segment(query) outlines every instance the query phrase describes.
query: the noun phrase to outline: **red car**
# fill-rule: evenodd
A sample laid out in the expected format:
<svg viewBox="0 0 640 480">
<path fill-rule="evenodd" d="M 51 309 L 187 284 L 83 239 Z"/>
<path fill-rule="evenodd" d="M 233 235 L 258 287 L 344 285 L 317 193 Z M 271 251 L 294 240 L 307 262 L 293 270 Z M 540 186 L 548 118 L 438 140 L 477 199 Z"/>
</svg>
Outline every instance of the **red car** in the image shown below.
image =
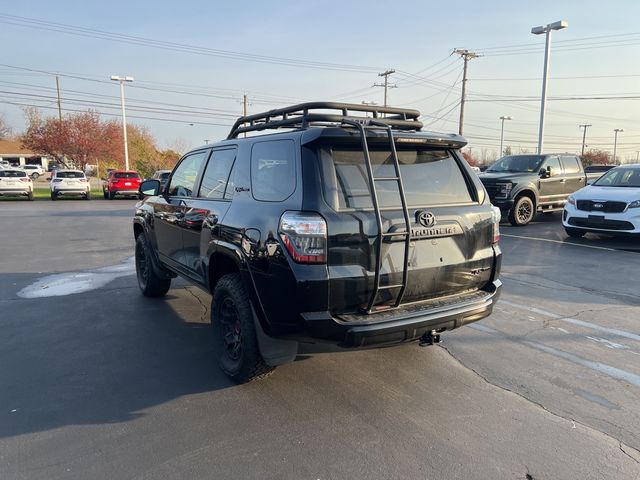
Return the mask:
<svg viewBox="0 0 640 480">
<path fill-rule="evenodd" d="M 103 193 L 105 199 L 114 199 L 116 195 L 138 197 L 139 194 L 138 189 L 142 180 L 137 172 L 129 170 L 114 170 L 108 173 L 108 177 L 103 182 Z"/>
</svg>

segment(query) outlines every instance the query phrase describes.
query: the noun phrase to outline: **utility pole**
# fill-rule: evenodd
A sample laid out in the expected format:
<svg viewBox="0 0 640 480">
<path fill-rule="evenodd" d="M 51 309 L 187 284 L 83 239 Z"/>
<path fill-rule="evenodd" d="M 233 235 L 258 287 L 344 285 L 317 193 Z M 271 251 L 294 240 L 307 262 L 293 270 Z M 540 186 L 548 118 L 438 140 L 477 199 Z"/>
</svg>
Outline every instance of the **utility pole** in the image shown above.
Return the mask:
<svg viewBox="0 0 640 480">
<path fill-rule="evenodd" d="M 613 158 L 613 162 L 616 163 L 617 143 L 618 134 L 625 131 L 622 129 L 617 128 L 615 129 L 614 130 L 614 147 Z"/>
<path fill-rule="evenodd" d="M 467 71 L 468 62 L 469 60 L 477 58 L 479 55 L 466 49 L 455 49 L 453 53 L 460 55 L 464 62 L 463 70 L 463 74 L 461 96 L 460 107 L 459 130 L 459 135 L 463 135 L 464 110 L 466 95 Z"/>
<path fill-rule="evenodd" d="M 243 97 L 243 116 L 245 116 L 246 117 L 248 113 L 248 98 L 247 94 L 244 94 Z M 244 132 L 244 138 L 246 138 L 246 132 Z"/>
<path fill-rule="evenodd" d="M 586 142 L 586 133 L 588 128 L 592 126 L 591 124 L 580 124 L 579 127 L 583 129 L 583 136 L 582 145 L 581 156 L 584 157 Z"/>
<path fill-rule="evenodd" d="M 58 108 L 59 120 L 61 123 L 62 119 L 61 100 L 60 92 L 59 79 L 59 78 L 56 74 L 55 79 L 56 79 L 57 97 L 57 102 Z"/>
<path fill-rule="evenodd" d="M 512 120 L 512 116 L 502 116 L 500 117 L 501 123 L 501 128 L 500 147 L 499 158 L 501 158 L 504 154 L 503 150 L 504 130 L 504 124 L 505 120 Z"/>
<path fill-rule="evenodd" d="M 636 151 L 637 156 L 636 158 L 636 162 L 639 163 L 640 161 L 640 151 Z"/>
<path fill-rule="evenodd" d="M 397 85 L 389 85 L 388 80 L 389 76 L 395 73 L 395 69 L 389 69 L 384 72 L 377 75 L 383 77 L 384 77 L 384 83 L 380 84 L 376 83 L 373 84 L 374 87 L 384 87 L 384 107 L 387 107 L 388 103 L 388 88 L 397 88 Z"/>
<path fill-rule="evenodd" d="M 120 76 L 112 75 L 110 80 L 119 82 L 120 86 L 121 102 L 123 129 L 124 156 L 125 158 L 125 170 L 129 170 L 129 163 L 128 148 L 127 133 L 126 116 L 125 107 L 124 84 L 126 82 L 133 82 L 134 78 L 130 76 Z"/>
</svg>

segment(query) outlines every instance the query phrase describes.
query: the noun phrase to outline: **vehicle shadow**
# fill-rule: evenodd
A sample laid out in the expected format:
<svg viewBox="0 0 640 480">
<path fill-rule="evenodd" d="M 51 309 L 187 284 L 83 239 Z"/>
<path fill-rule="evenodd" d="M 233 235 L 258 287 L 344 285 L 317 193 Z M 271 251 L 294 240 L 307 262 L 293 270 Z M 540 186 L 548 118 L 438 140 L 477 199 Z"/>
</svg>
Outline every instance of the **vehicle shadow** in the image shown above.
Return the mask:
<svg viewBox="0 0 640 480">
<path fill-rule="evenodd" d="M 138 293 L 133 277 L 117 279 L 101 291 L 59 297 L 3 300 L 11 305 L 11 313 L 0 317 L 0 385 L 0 438 L 49 430 L 69 425 L 95 424 L 125 422 L 144 415 L 146 409 L 185 395 L 228 388 L 234 385 L 218 368 L 213 359 L 213 346 L 209 325 L 202 322 L 202 307 L 196 312 L 190 308 L 176 309 L 172 307 L 171 292 L 168 301 L 145 298 Z M 15 278 L 16 274 L 4 274 L 0 276 Z M 185 297 L 191 294 L 177 289 Z"/>
</svg>

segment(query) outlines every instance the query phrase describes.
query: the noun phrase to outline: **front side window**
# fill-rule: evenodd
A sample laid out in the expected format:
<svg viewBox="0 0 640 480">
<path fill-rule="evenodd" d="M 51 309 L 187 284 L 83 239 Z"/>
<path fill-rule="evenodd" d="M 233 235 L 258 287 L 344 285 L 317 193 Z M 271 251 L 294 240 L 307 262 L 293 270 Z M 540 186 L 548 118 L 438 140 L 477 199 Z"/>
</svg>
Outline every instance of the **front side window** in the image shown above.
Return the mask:
<svg viewBox="0 0 640 480">
<path fill-rule="evenodd" d="M 578 163 L 578 159 L 573 156 L 562 156 L 562 162 L 564 166 L 565 172 L 567 174 L 572 174 L 580 172 L 580 167 Z"/>
<path fill-rule="evenodd" d="M 200 188 L 199 197 L 214 199 L 220 199 L 225 198 L 230 172 L 236 156 L 236 149 L 213 150 L 204 172 Z"/>
<path fill-rule="evenodd" d="M 552 175 L 557 175 L 563 172 L 558 157 L 550 157 L 548 158 L 547 158 L 543 165 L 543 169 L 544 168 L 550 167 Z"/>
<path fill-rule="evenodd" d="M 192 195 L 200 167 L 205 160 L 209 152 L 207 151 L 202 151 L 184 157 L 179 165 L 174 172 L 170 180 L 168 191 L 168 196 L 176 196 L 187 197 Z"/>
<path fill-rule="evenodd" d="M 253 196 L 256 200 L 265 201 L 282 201 L 288 198 L 294 191 L 296 186 L 295 147 L 294 142 L 290 140 L 276 140 L 255 143 L 252 148 L 251 161 L 251 181 Z"/>
<path fill-rule="evenodd" d="M 403 149 L 397 152 L 406 199 L 409 206 L 421 206 L 455 204 L 472 202 L 473 199 L 459 165 L 455 158 L 447 150 L 419 149 Z M 324 194 L 327 201 L 336 210 L 348 208 L 372 208 L 373 206 L 367 173 L 362 149 L 354 148 L 335 147 L 321 151 Z M 374 177 L 395 177 L 395 170 L 389 149 L 371 148 L 370 155 Z M 401 202 L 397 181 L 380 181 L 375 184 L 380 207 L 401 207 Z"/>
</svg>

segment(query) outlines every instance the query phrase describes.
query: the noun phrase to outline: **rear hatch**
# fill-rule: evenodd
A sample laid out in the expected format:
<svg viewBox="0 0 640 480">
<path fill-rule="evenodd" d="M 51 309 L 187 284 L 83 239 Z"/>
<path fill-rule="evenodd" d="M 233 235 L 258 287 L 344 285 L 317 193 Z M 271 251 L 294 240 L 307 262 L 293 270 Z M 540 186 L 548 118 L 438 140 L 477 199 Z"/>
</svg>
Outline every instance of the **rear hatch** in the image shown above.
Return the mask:
<svg viewBox="0 0 640 480">
<path fill-rule="evenodd" d="M 141 182 L 141 179 L 137 173 L 133 172 L 115 172 L 112 179 L 111 190 L 137 190 Z"/>
<path fill-rule="evenodd" d="M 367 310 L 376 289 L 376 270 L 378 250 L 381 244 L 380 288 L 374 298 L 371 312 L 393 307 L 403 289 L 402 304 L 447 297 L 451 299 L 480 289 L 491 280 L 494 258 L 492 213 L 490 207 L 480 204 L 484 193 L 455 152 L 445 148 L 397 143 L 397 151 L 412 234 L 405 267 L 406 222 L 397 181 L 383 180 L 375 183 L 382 224 L 382 232 L 389 235 L 380 238 L 361 142 L 350 145 L 324 145 L 319 151 L 324 197 L 332 210 L 326 214 L 328 235 L 328 265 L 330 280 L 330 310 L 334 314 L 361 312 Z M 368 142 L 374 177 L 395 177 L 395 170 L 388 140 L 377 141 L 373 139 Z M 407 268 L 406 284 L 403 272 Z"/>
</svg>

